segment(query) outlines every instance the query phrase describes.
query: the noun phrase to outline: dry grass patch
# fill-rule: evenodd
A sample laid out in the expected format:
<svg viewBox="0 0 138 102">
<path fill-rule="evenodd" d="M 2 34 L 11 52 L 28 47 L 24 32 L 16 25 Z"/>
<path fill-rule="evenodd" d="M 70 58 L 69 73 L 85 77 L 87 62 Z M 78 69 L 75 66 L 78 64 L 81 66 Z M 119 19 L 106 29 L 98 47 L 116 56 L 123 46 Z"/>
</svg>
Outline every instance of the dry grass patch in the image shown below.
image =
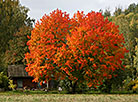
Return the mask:
<svg viewBox="0 0 138 102">
<path fill-rule="evenodd" d="M 66 94 L 34 94 L 30 95 L 22 94 L 4 95 L 0 94 L 0 102 L 138 102 L 138 95 L 134 94 L 136 95 L 131 95 L 127 94 L 125 95 L 121 95 L 117 94 L 113 95 L 107 94 L 109 95 L 101 94 L 93 94 L 89 95 L 81 94 L 70 95 Z"/>
</svg>

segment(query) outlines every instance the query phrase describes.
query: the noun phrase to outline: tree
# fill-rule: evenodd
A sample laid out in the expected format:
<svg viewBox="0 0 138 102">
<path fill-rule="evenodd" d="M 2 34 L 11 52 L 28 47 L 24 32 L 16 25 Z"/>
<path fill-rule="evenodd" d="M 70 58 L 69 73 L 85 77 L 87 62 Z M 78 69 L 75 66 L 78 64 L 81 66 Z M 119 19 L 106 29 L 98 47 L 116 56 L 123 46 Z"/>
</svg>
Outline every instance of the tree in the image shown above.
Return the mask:
<svg viewBox="0 0 138 102">
<path fill-rule="evenodd" d="M 123 33 L 125 40 L 125 44 L 124 44 L 129 51 L 130 52 L 126 54 L 125 59 L 124 61 L 123 61 L 125 65 L 127 65 L 126 67 L 132 72 L 130 76 L 133 78 L 135 78 L 135 76 L 133 72 L 136 72 L 134 71 L 135 69 L 134 64 L 135 48 L 136 44 L 135 37 L 138 37 L 137 34 L 138 29 L 137 24 L 138 26 L 137 19 L 137 14 L 131 13 L 127 14 L 129 15 L 122 14 L 114 18 L 113 17 L 113 22 L 114 22 L 118 25 L 119 25 L 120 34 L 121 33 Z"/>
<path fill-rule="evenodd" d="M 103 14 L 103 10 L 101 8 L 98 12 L 102 14 Z"/>
<path fill-rule="evenodd" d="M 117 6 L 114 13 L 115 16 L 118 16 L 122 14 L 123 12 L 122 13 L 122 8 L 120 7 L 117 8 Z"/>
<path fill-rule="evenodd" d="M 138 11 L 135 9 L 137 9 L 137 5 L 134 3 L 132 3 L 132 5 L 131 3 L 127 9 L 124 10 L 126 11 L 124 11 L 126 15 L 132 12 Z"/>
<path fill-rule="evenodd" d="M 103 17 L 110 17 L 111 15 L 111 13 L 109 9 L 107 9 L 105 10 L 103 15 L 105 16 Z"/>
<path fill-rule="evenodd" d="M 40 23 L 38 22 L 32 32 L 31 37 L 27 44 L 28 44 L 30 52 L 26 53 L 25 57 L 27 64 L 26 70 L 30 75 L 34 77 L 34 81 L 47 81 L 52 79 L 58 80 L 62 80 L 66 79 L 70 82 L 71 92 L 74 93 L 76 92 L 76 88 L 79 83 L 83 83 L 85 80 L 89 87 L 96 87 L 102 84 L 104 79 L 111 79 L 115 75 L 114 71 L 118 69 L 124 69 L 121 66 L 122 61 L 121 60 L 124 56 L 127 50 L 123 45 L 124 41 L 123 35 L 119 33 L 118 27 L 113 23 L 108 21 L 108 19 L 104 19 L 104 16 L 100 13 L 91 12 L 86 15 L 82 12 L 77 12 L 71 20 L 68 15 L 64 12 L 62 14 L 62 11 L 57 9 L 48 15 L 43 16 Z"/>
<path fill-rule="evenodd" d="M 136 45 L 135 49 L 136 53 L 134 57 L 134 64 L 137 71 L 136 76 L 138 79 L 138 38 L 136 38 L 137 45 Z"/>
<path fill-rule="evenodd" d="M 133 90 L 133 91 L 135 94 L 138 89 L 138 38 L 136 38 L 136 41 L 137 45 L 135 47 L 135 53 L 133 62 L 134 64 L 135 70 L 133 70 L 133 72 L 135 76 L 134 78 L 129 80 L 128 84 L 126 86 L 127 89 L 132 90 Z"/>
<path fill-rule="evenodd" d="M 125 45 L 126 47 L 129 51 L 129 53 L 125 54 L 125 57 L 123 61 L 123 64 L 126 65 L 126 69 L 124 73 L 124 74 L 121 75 L 124 76 L 125 76 L 125 74 L 127 75 L 126 79 L 124 81 L 124 86 L 128 87 L 128 86 L 132 87 L 132 83 L 136 80 L 137 80 L 137 72 L 135 64 L 136 62 L 136 57 L 135 59 L 136 53 L 136 46 L 137 44 L 135 38 L 138 38 L 137 31 L 138 33 L 138 13 L 137 15 L 136 10 L 137 8 L 135 4 L 131 5 L 130 5 L 128 9 L 125 10 L 122 14 L 115 17 L 112 17 L 113 22 L 115 22 L 115 24 L 119 25 L 120 34 L 121 33 L 123 33 L 125 41 L 124 47 Z"/>
<path fill-rule="evenodd" d="M 28 37 L 32 34 L 31 33 L 32 28 L 28 26 L 24 25 L 26 26 L 21 27 L 18 32 L 15 33 L 13 38 L 9 41 L 9 46 L 8 50 L 6 50 L 5 56 L 5 60 L 8 65 L 17 64 L 15 65 L 20 64 L 25 64 L 24 58 L 24 54 L 28 51 L 28 48 L 26 44 L 29 39 L 26 37 Z"/>
<path fill-rule="evenodd" d="M 24 25 L 28 26 L 32 26 L 33 23 L 32 22 L 33 20 L 29 18 L 27 14 L 29 10 L 29 9 L 25 7 L 20 5 L 19 0 L 0 0 L 0 39 L 1 37 L 0 42 L 0 46 L 1 44 L 0 49 L 0 67 L 2 67 L 4 66 L 5 61 L 3 61 L 6 50 L 9 48 L 9 40 L 11 40 L 12 39 L 14 34 Z M 1 71 L 1 68 L 0 69 Z"/>
</svg>

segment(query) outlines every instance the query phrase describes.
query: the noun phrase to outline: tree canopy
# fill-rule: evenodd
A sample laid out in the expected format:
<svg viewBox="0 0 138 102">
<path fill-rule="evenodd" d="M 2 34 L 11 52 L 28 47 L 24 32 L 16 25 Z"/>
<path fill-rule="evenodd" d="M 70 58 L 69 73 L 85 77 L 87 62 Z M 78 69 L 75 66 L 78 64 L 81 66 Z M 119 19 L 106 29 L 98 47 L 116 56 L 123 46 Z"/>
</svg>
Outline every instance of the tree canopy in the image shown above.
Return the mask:
<svg viewBox="0 0 138 102">
<path fill-rule="evenodd" d="M 122 69 L 121 65 L 122 61 L 120 60 L 124 58 L 124 55 L 127 51 L 123 44 L 124 42 L 123 34 L 119 34 L 118 26 L 113 23 L 108 21 L 108 19 L 104 19 L 104 16 L 100 13 L 91 12 L 86 15 L 82 12 L 77 12 L 74 17 L 70 19 L 68 14 L 57 9 L 48 15 L 43 16 L 40 22 L 37 23 L 31 34 L 30 40 L 28 42 L 29 51 L 25 57 L 27 64 L 26 70 L 30 75 L 34 77 L 34 81 L 38 82 L 39 81 L 47 81 L 53 79 L 57 80 L 58 79 L 64 80 L 66 77 L 71 83 L 72 91 L 74 92 L 77 84 L 82 82 L 86 80 L 89 87 L 93 86 L 95 87 L 101 85 L 103 80 L 107 78 L 111 80 L 112 76 L 117 76 L 113 73 L 117 69 Z"/>
</svg>

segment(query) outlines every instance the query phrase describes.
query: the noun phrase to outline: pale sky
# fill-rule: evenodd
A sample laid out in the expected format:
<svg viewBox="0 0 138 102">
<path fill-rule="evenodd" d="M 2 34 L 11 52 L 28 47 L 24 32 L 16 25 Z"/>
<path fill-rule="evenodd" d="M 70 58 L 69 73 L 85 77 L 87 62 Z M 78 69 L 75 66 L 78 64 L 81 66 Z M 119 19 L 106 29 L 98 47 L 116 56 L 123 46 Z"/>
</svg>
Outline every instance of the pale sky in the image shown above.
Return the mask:
<svg viewBox="0 0 138 102">
<path fill-rule="evenodd" d="M 91 10 L 95 11 L 99 11 L 99 9 L 100 9 L 104 10 L 109 8 L 112 13 L 115 9 L 115 7 L 122 7 L 124 9 L 128 7 L 130 5 L 128 4 L 134 3 L 138 4 L 138 0 L 20 0 L 21 4 L 22 5 L 28 7 L 30 10 L 30 12 L 28 13 L 30 17 L 35 19 L 38 20 L 45 14 L 48 14 L 54 10 L 58 9 L 57 8 L 63 11 L 65 11 L 71 15 L 69 16 L 71 16 L 79 10 L 80 11 L 84 11 L 86 13 L 90 12 Z"/>
</svg>

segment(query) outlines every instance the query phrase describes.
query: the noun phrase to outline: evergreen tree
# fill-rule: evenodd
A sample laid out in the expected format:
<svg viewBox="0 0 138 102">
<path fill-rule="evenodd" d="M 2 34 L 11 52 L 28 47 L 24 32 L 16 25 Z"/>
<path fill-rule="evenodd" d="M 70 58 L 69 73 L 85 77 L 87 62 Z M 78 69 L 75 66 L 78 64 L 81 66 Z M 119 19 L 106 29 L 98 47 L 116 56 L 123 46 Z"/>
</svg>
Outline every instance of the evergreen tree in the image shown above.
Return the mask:
<svg viewBox="0 0 138 102">
<path fill-rule="evenodd" d="M 103 15 L 105 16 L 103 17 L 110 17 L 111 15 L 111 13 L 109 9 L 107 9 L 105 10 Z"/>
<path fill-rule="evenodd" d="M 122 14 L 122 10 L 121 7 L 116 8 L 118 7 L 116 7 L 114 14 L 116 16 L 120 16 L 118 15 Z"/>
</svg>

